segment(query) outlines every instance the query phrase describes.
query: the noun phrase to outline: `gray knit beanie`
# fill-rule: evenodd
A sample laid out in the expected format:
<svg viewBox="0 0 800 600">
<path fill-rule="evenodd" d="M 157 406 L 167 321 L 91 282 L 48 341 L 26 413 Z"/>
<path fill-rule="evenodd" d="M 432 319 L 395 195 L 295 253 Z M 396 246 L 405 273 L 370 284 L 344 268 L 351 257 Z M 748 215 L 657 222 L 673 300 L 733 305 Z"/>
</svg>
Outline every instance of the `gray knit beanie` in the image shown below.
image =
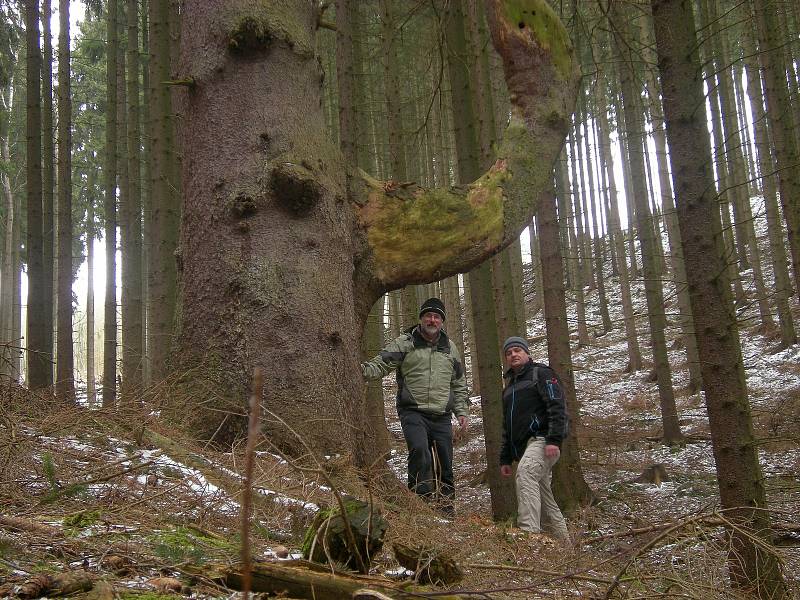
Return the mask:
<svg viewBox="0 0 800 600">
<path fill-rule="evenodd" d="M 526 353 L 530 354 L 529 346 L 526 340 L 521 337 L 514 336 L 507 338 L 503 345 L 503 354 L 505 354 L 509 348 L 514 347 L 519 347 L 523 349 Z"/>
</svg>

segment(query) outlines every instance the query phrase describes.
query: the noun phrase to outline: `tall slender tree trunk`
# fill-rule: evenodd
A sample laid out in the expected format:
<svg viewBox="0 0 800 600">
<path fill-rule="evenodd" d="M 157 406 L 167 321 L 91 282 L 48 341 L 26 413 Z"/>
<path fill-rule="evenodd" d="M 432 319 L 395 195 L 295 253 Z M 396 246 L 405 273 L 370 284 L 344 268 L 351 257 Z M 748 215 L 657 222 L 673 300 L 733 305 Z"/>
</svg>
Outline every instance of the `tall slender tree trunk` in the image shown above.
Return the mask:
<svg viewBox="0 0 800 600">
<path fill-rule="evenodd" d="M 464 316 L 464 312 L 461 301 L 461 294 L 458 275 L 447 278 L 443 283 L 444 293 L 442 298 L 445 304 L 448 317 L 448 324 L 447 328 L 448 336 L 455 342 L 461 356 L 464 357 L 466 352 L 464 331 L 465 327 Z"/>
<path fill-rule="evenodd" d="M 578 346 L 583 347 L 589 344 L 588 328 L 586 318 L 586 306 L 584 289 L 585 285 L 582 255 L 584 247 L 582 240 L 582 228 L 579 212 L 580 201 L 577 186 L 578 161 L 575 155 L 575 146 L 572 135 L 570 135 L 570 145 L 573 149 L 570 163 L 573 177 L 571 183 L 563 159 L 556 164 L 556 183 L 558 196 L 563 197 L 567 209 L 566 214 L 567 224 L 574 222 L 577 229 L 577 234 L 571 225 L 569 229 L 569 246 L 573 254 L 569 255 L 571 267 L 571 282 L 575 295 L 577 320 Z M 563 156 L 567 155 L 564 150 Z"/>
<path fill-rule="evenodd" d="M 127 0 L 126 100 L 127 104 L 127 174 L 128 194 L 121 204 L 122 283 L 122 325 L 123 329 L 122 368 L 122 394 L 126 402 L 131 402 L 142 383 L 143 339 L 142 304 L 142 236 L 141 199 L 141 164 L 139 110 L 139 47 L 138 0 Z"/>
<path fill-rule="evenodd" d="M 22 218 L 16 218 L 14 224 L 13 233 L 14 247 L 12 260 L 13 264 L 13 278 L 12 295 L 13 299 L 11 324 L 13 341 L 18 339 L 20 346 L 23 334 L 22 313 L 22 261 L 21 256 L 22 238 Z M 22 351 L 15 351 L 12 356 L 12 372 L 17 380 L 22 379 Z M 22 202 L 21 195 L 17 195 L 14 200 L 14 214 L 21 215 L 22 209 Z"/>
<path fill-rule="evenodd" d="M 529 308 L 529 314 L 534 317 L 543 307 L 543 287 L 540 255 L 541 257 L 541 250 L 538 230 L 539 226 L 536 218 L 534 218 L 529 226 L 529 247 L 531 260 L 530 265 L 530 275 L 531 279 L 530 296 L 530 301 L 525 303 Z"/>
<path fill-rule="evenodd" d="M 724 157 L 724 142 L 721 127 L 721 118 L 718 100 L 717 87 L 714 77 L 713 68 L 711 73 L 707 73 L 707 84 L 711 90 L 708 99 L 713 130 L 713 158 L 717 171 L 717 177 L 718 205 L 721 216 L 727 259 L 726 267 L 728 271 L 728 276 L 733 285 L 736 303 L 740 304 L 745 302 L 745 294 L 738 267 L 739 263 L 734 235 L 734 230 L 730 215 L 730 209 L 729 192 L 730 188 L 727 162 Z"/>
<path fill-rule="evenodd" d="M 746 162 L 742 150 L 743 145 L 740 133 L 740 121 L 737 117 L 733 79 L 731 68 L 718 65 L 720 82 L 719 92 L 722 108 L 722 122 L 726 147 L 726 157 L 729 164 L 730 183 L 732 187 L 734 212 L 736 216 L 735 230 L 737 234 L 740 255 L 750 253 L 748 266 L 752 267 L 756 293 L 756 299 L 762 327 L 767 328 L 774 328 L 774 321 L 771 315 L 761 265 L 761 254 L 757 244 L 748 191 Z M 717 8 L 717 0 L 704 0 L 703 4 L 708 6 L 714 54 L 720 57 L 729 57 L 729 53 L 725 37 L 721 30 L 721 23 Z"/>
<path fill-rule="evenodd" d="M 790 303 L 792 292 L 791 278 L 777 196 L 777 187 L 774 163 L 772 159 L 764 102 L 755 46 L 751 27 L 745 27 L 743 38 L 745 59 L 745 67 L 748 83 L 748 93 L 753 111 L 755 150 L 765 207 L 771 262 L 774 274 L 776 307 L 782 347 L 787 347 L 796 343 L 797 339 Z"/>
<path fill-rule="evenodd" d="M 404 138 L 401 105 L 400 67 L 398 53 L 398 43 L 396 39 L 396 0 L 380 0 L 382 31 L 382 53 L 383 57 L 384 97 L 386 104 L 386 109 L 388 140 L 388 165 L 390 178 L 401 182 L 408 181 L 408 163 Z M 419 304 L 416 293 L 410 288 L 402 290 L 402 308 L 403 316 L 401 328 L 409 327 L 418 320 L 417 315 Z"/>
<path fill-rule="evenodd" d="M 72 180 L 71 173 L 72 165 L 71 156 L 72 152 L 71 117 L 69 11 L 69 0 L 59 0 L 59 15 L 58 110 L 58 300 L 56 393 L 62 399 L 73 400 L 75 396 L 73 332 L 72 325 L 72 245 L 73 241 L 72 214 Z"/>
<path fill-rule="evenodd" d="M 644 136 L 638 92 L 635 88 L 632 58 L 624 54 L 623 41 L 617 38 L 615 45 L 622 64 L 621 87 L 625 125 L 628 138 L 628 154 L 633 174 L 633 191 L 636 221 L 642 248 L 642 257 L 646 298 L 654 365 L 657 378 L 663 428 L 663 443 L 670 445 L 682 442 L 683 438 L 680 429 L 671 378 L 671 372 L 666 349 L 665 330 L 666 323 L 661 278 L 656 265 L 657 256 L 656 243 L 644 182 L 645 166 L 643 160 L 643 150 Z M 617 6 L 614 12 L 620 23 L 624 23 L 625 15 Z"/>
<path fill-rule="evenodd" d="M 779 194 L 786 224 L 794 276 L 795 293 L 800 297 L 800 170 L 796 169 L 800 161 L 800 152 L 798 148 L 797 133 L 791 109 L 791 103 L 785 78 L 786 68 L 783 51 L 783 41 L 780 35 L 780 28 L 774 8 L 764 0 L 753 0 L 753 9 L 757 26 L 759 49 L 758 57 L 764 74 L 765 88 L 766 112 L 775 151 L 775 159 L 778 169 Z"/>
<path fill-rule="evenodd" d="M 15 238 L 14 234 L 19 216 L 15 209 L 15 201 L 9 174 L 0 170 L 0 188 L 2 192 L 3 221 L 4 227 L 3 244 L 0 253 L 2 260 L 0 264 L 0 374 L 15 380 L 19 376 L 13 369 L 14 355 L 19 353 L 16 349 L 20 342 L 14 337 L 13 324 L 14 276 L 17 265 L 14 260 L 15 254 Z M 13 102 L 14 76 L 12 71 L 5 89 L 0 89 L 0 161 L 9 165 L 11 156 L 9 138 Z"/>
<path fill-rule="evenodd" d="M 355 56 L 360 53 L 355 47 L 357 43 L 354 38 L 353 17 L 357 10 L 357 5 L 351 0 L 336 0 L 336 57 L 339 110 L 340 149 L 349 164 L 361 166 L 358 161 L 357 142 L 362 124 L 355 105 L 356 85 L 354 70 L 356 65 Z M 389 436 L 385 423 L 385 407 L 381 380 L 368 382 L 366 389 L 366 421 L 369 431 L 363 434 L 373 438 L 375 447 L 381 456 L 386 456 L 390 449 Z M 373 306 L 366 321 L 362 338 L 362 357 L 370 358 L 378 353 L 384 344 L 383 309 L 385 299 L 383 295 Z"/>
<path fill-rule="evenodd" d="M 501 368 L 499 357 L 500 342 L 496 325 L 495 301 L 492 292 L 492 276 L 489 262 L 485 262 L 468 274 L 473 327 L 471 345 L 472 368 L 477 368 L 481 389 L 481 402 L 488 469 L 487 476 L 490 492 L 493 517 L 498 520 L 508 519 L 515 511 L 515 498 L 512 481 L 501 477 L 499 470 L 499 458 L 502 439 L 502 387 L 499 375 Z M 460 124 L 455 127 L 456 151 L 458 162 L 457 171 L 461 182 L 472 181 L 480 172 L 480 149 L 477 131 L 477 116 L 474 110 L 472 90 L 468 69 L 465 18 L 462 0 L 455 0 L 448 6 L 446 30 L 448 43 L 447 64 L 451 87 L 452 113 L 459 116 Z"/>
<path fill-rule="evenodd" d="M 124 305 L 126 289 L 125 279 L 130 270 L 125 264 L 127 253 L 125 242 L 128 236 L 129 209 L 131 192 L 130 185 L 128 153 L 128 111 L 126 81 L 127 65 L 125 45 L 125 38 L 122 34 L 125 28 L 125 4 L 118 0 L 118 34 L 120 38 L 117 55 L 117 152 L 118 190 L 117 221 L 119 232 L 119 267 L 121 283 L 120 288 L 118 339 L 119 354 L 117 380 L 118 391 L 121 401 L 125 401 L 122 380 L 125 376 L 124 367 L 124 354 L 126 342 L 125 318 L 126 310 Z"/>
<path fill-rule="evenodd" d="M 116 202 L 117 184 L 117 110 L 118 106 L 117 91 L 117 59 L 118 51 L 117 0 L 108 0 L 106 7 L 107 50 L 106 55 L 106 101 L 105 124 L 104 189 L 104 209 L 105 269 L 103 358 L 102 405 L 107 408 L 113 406 L 116 401 L 117 345 L 116 262 L 117 232 L 117 206 Z"/>
<path fill-rule="evenodd" d="M 87 404 L 92 408 L 96 405 L 95 345 L 95 314 L 94 291 L 94 242 L 95 238 L 94 233 L 95 226 L 94 219 L 94 171 L 89 171 L 87 187 L 88 192 L 87 197 L 86 234 L 87 256 L 86 332 L 86 372 L 87 394 Z"/>
<path fill-rule="evenodd" d="M 593 246 L 592 253 L 596 282 L 598 291 L 600 315 L 604 334 L 613 329 L 608 309 L 608 303 L 605 285 L 605 278 L 603 272 L 602 233 L 601 219 L 596 208 L 596 199 L 601 199 L 602 195 L 596 193 L 594 174 L 594 161 L 592 156 L 587 115 L 583 122 L 583 138 L 586 142 L 587 170 L 588 187 L 586 196 L 590 211 L 593 232 L 592 241 Z M 585 113 L 585 96 L 581 96 Z"/>
<path fill-rule="evenodd" d="M 611 151 L 610 130 L 608 119 L 607 104 L 601 86 L 596 86 L 596 94 L 597 116 L 599 123 L 599 129 L 601 138 L 599 146 L 602 167 L 608 175 L 610 209 L 609 214 L 609 234 L 616 251 L 618 272 L 620 280 L 620 291 L 629 361 L 625 371 L 634 372 L 642 370 L 642 360 L 635 323 L 629 274 L 625 253 L 625 241 L 620 227 L 619 206 L 615 171 L 613 163 L 613 155 Z"/>
<path fill-rule="evenodd" d="M 57 309 L 56 298 L 54 291 L 56 271 L 54 245 L 56 239 L 54 194 L 56 189 L 54 142 L 56 135 L 53 118 L 54 114 L 52 73 L 53 69 L 53 53 L 51 27 L 52 5 L 50 0 L 42 0 L 42 47 L 43 53 L 42 76 L 42 211 L 42 257 L 44 269 L 44 290 L 43 305 L 48 308 L 44 314 L 46 321 L 44 325 L 47 337 L 46 344 L 49 353 L 53 354 L 54 344 L 54 315 Z M 52 363 L 48 378 L 50 386 L 53 381 Z"/>
<path fill-rule="evenodd" d="M 554 470 L 553 477 L 554 494 L 561 508 L 567 513 L 574 512 L 578 507 L 589 505 L 594 498 L 594 494 L 585 481 L 580 460 L 580 444 L 577 436 L 580 420 L 580 409 L 577 399 L 572 366 L 565 298 L 563 258 L 560 251 L 558 224 L 556 213 L 556 200 L 551 190 L 542 194 L 538 215 L 540 227 L 541 262 L 544 292 L 544 310 L 549 363 L 560 376 L 566 395 L 567 408 L 573 421 L 572 431 L 562 445 L 560 458 Z"/>
<path fill-rule="evenodd" d="M 174 120 L 170 87 L 164 83 L 170 79 L 172 55 L 170 35 L 170 0 L 148 0 L 150 32 L 149 36 L 150 52 L 149 68 L 150 100 L 149 110 L 151 198 L 151 233 L 148 274 L 150 279 L 149 292 L 148 355 L 150 359 L 152 383 L 157 383 L 166 375 L 174 339 L 177 295 L 177 275 L 175 253 L 177 247 L 180 212 L 180 185 L 179 166 L 175 143 Z"/>
<path fill-rule="evenodd" d="M 715 203 L 705 115 L 696 109 L 704 103 L 692 4 L 678 0 L 651 0 L 655 23 L 656 39 L 663 90 L 665 118 L 672 158 L 679 221 L 684 247 L 708 414 L 722 506 L 730 511 L 725 515 L 737 526 L 730 530 L 729 571 L 734 584 L 746 593 L 762 598 L 786 598 L 788 594 L 776 557 L 758 541 L 769 536 L 770 525 L 765 492 L 752 425 L 736 318 L 724 267 L 725 260 L 719 219 Z"/>
<path fill-rule="evenodd" d="M 653 123 L 653 138 L 655 143 L 659 182 L 661 193 L 661 204 L 665 220 L 670 250 L 673 280 L 675 285 L 679 311 L 678 321 L 686 354 L 689 377 L 688 392 L 693 393 L 702 388 L 702 380 L 694 328 L 693 318 L 688 289 L 682 243 L 673 198 L 673 191 L 669 174 L 667 145 L 663 119 L 663 110 L 660 99 L 660 87 L 656 79 L 653 69 L 647 67 L 646 72 L 650 103 L 650 112 Z M 655 64 L 656 59 L 649 27 L 645 25 L 650 21 L 642 19 L 641 26 L 645 59 L 649 65 Z"/>
<path fill-rule="evenodd" d="M 629 159 L 628 140 L 622 108 L 623 104 L 621 97 L 617 96 L 616 102 L 612 104 L 615 108 L 618 137 L 620 148 L 621 164 L 623 175 L 623 190 L 625 198 L 627 221 L 627 231 L 626 238 L 630 260 L 630 279 L 633 280 L 639 277 L 640 271 L 638 265 L 635 241 L 637 233 L 633 198 L 634 194 L 630 160 Z M 619 89 L 621 77 L 619 73 L 615 72 L 616 89 Z"/>
<path fill-rule="evenodd" d="M 41 89 L 40 84 L 41 60 L 39 26 L 39 0 L 28 0 L 26 4 L 26 72 L 33 75 L 26 78 L 26 164 L 27 236 L 26 240 L 28 288 L 27 303 L 26 343 L 27 383 L 33 389 L 45 388 L 52 384 L 52 348 L 47 346 L 46 311 L 53 309 L 44 305 L 45 291 L 45 274 L 43 262 L 42 166 L 41 155 L 42 124 L 41 115 Z"/>
<path fill-rule="evenodd" d="M 581 251 L 580 266 L 582 270 L 582 280 L 589 290 L 594 290 L 596 286 L 592 265 L 592 250 L 591 239 L 592 235 L 589 220 L 589 214 L 587 198 L 588 194 L 588 188 L 583 168 L 587 163 L 584 153 L 584 140 L 582 123 L 585 118 L 585 112 L 581 110 L 585 91 L 581 90 L 579 97 L 578 109 L 574 123 L 574 136 L 572 140 L 573 158 L 573 196 L 575 204 L 575 214 L 578 227 L 578 240 Z"/>
<path fill-rule="evenodd" d="M 153 362 L 151 354 L 154 344 L 152 333 L 153 306 L 151 288 L 152 275 L 151 268 L 153 261 L 155 234 L 153 226 L 153 195 L 151 117 L 150 111 L 151 101 L 150 63 L 151 53 L 149 34 L 149 0 L 137 0 L 140 5 L 138 13 L 141 41 L 138 64 L 141 74 L 141 86 L 139 120 L 141 160 L 140 164 L 141 176 L 140 188 L 141 192 L 142 250 L 141 262 L 142 268 L 142 385 L 148 388 L 153 382 Z"/>
</svg>

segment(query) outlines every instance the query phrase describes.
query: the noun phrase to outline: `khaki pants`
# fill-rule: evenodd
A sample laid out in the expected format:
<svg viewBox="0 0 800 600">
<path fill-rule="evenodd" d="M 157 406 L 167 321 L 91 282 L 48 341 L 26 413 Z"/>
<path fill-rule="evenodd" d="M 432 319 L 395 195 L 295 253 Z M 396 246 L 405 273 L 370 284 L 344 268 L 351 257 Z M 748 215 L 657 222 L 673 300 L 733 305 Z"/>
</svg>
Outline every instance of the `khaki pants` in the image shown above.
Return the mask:
<svg viewBox="0 0 800 600">
<path fill-rule="evenodd" d="M 536 533 L 545 532 L 559 539 L 569 539 L 565 521 L 551 491 L 551 471 L 559 456 L 547 459 L 544 454 L 545 440 L 541 438 L 531 438 L 517 467 L 516 476 L 516 489 L 518 504 L 518 526 L 522 529 Z"/>
</svg>

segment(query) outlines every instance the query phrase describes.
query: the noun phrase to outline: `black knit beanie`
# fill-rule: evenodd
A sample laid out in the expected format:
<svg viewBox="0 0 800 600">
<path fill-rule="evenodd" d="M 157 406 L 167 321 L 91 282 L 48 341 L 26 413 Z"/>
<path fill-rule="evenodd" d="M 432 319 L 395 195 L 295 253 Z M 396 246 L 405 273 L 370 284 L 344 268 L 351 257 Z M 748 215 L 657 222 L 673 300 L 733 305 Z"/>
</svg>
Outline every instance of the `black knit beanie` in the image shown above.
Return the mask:
<svg viewBox="0 0 800 600">
<path fill-rule="evenodd" d="M 426 300 L 421 306 L 419 314 L 420 319 L 426 312 L 434 312 L 440 314 L 443 320 L 446 318 L 444 305 L 441 300 L 435 297 L 433 297 Z"/>
</svg>

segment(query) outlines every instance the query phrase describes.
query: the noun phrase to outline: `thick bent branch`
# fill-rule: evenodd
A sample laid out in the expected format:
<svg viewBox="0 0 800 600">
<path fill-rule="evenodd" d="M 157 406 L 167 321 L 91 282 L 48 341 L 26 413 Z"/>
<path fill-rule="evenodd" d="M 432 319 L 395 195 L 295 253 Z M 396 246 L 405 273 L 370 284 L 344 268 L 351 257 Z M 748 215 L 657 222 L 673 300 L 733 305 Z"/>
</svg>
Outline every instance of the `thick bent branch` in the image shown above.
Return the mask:
<svg viewBox="0 0 800 600">
<path fill-rule="evenodd" d="M 563 144 L 576 97 L 579 72 L 572 45 L 562 24 L 544 0 L 487 0 L 487 14 L 494 45 L 503 60 L 512 106 L 510 120 L 498 149 L 496 162 L 484 175 L 467 187 L 424 189 L 417 186 L 377 182 L 360 171 L 351 183 L 351 198 L 368 242 L 369 260 L 365 263 L 378 287 L 385 291 L 410 283 L 424 283 L 469 270 L 502 249 L 517 237 L 536 212 L 540 192 L 551 185 L 552 166 Z"/>
</svg>

